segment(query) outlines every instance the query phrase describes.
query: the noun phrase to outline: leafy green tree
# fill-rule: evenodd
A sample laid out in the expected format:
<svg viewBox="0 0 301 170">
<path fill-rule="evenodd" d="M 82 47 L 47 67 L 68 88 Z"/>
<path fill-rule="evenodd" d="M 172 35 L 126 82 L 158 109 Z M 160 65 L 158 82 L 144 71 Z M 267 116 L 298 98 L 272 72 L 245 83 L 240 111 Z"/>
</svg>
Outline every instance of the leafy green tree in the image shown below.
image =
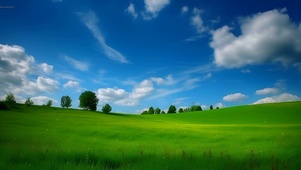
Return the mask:
<svg viewBox="0 0 301 170">
<path fill-rule="evenodd" d="M 216 107 L 216 109 L 219 109 L 219 107 Z"/>
<path fill-rule="evenodd" d="M 30 106 L 31 106 L 35 103 L 31 100 L 30 96 L 29 98 L 27 98 L 24 104 L 29 107 Z"/>
<path fill-rule="evenodd" d="M 176 107 L 173 105 L 172 104 L 169 108 L 167 113 L 176 113 Z"/>
<path fill-rule="evenodd" d="M 183 113 L 184 112 L 183 108 L 179 108 L 178 113 Z"/>
<path fill-rule="evenodd" d="M 194 111 L 202 111 L 202 109 L 200 105 L 196 105 L 194 109 Z"/>
<path fill-rule="evenodd" d="M 154 114 L 154 108 L 152 107 L 150 107 L 148 111 L 148 114 Z"/>
<path fill-rule="evenodd" d="M 10 93 L 6 96 L 5 101 L 8 105 L 12 105 L 11 106 L 16 104 L 15 98 L 13 94 L 11 93 Z"/>
<path fill-rule="evenodd" d="M 52 100 L 48 100 L 47 104 L 46 105 L 46 106 L 51 107 L 52 105 Z"/>
<path fill-rule="evenodd" d="M 161 109 L 157 107 L 155 110 L 155 114 L 160 114 L 161 113 Z"/>
<path fill-rule="evenodd" d="M 211 104 L 210 106 L 210 110 L 213 110 L 213 106 Z"/>
<path fill-rule="evenodd" d="M 143 115 L 147 115 L 149 113 L 147 112 L 149 111 L 145 110 L 140 114 Z"/>
<path fill-rule="evenodd" d="M 61 105 L 64 109 L 64 107 L 68 108 L 72 106 L 71 102 L 72 104 L 72 100 L 68 95 L 66 96 L 62 96 L 61 99 Z"/>
<path fill-rule="evenodd" d="M 86 110 L 96 111 L 97 107 L 97 106 L 99 99 L 97 98 L 95 93 L 90 91 L 86 91 L 82 93 L 79 98 L 80 102 L 79 107 L 80 107 Z"/>
<path fill-rule="evenodd" d="M 106 113 L 110 113 L 112 109 L 112 107 L 108 104 L 106 104 L 106 105 L 102 107 L 102 112 Z"/>
<path fill-rule="evenodd" d="M 165 111 L 162 110 L 161 114 L 166 114 Z"/>
</svg>

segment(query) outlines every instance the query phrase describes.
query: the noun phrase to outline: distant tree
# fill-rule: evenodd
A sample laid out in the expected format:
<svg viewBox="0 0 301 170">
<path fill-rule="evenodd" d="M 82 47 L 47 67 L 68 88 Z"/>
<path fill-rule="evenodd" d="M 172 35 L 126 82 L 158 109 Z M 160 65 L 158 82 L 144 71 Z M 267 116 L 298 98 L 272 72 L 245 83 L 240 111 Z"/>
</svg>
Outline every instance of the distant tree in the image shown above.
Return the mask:
<svg viewBox="0 0 301 170">
<path fill-rule="evenodd" d="M 169 108 L 167 113 L 176 113 L 176 107 L 173 105 L 172 104 Z"/>
<path fill-rule="evenodd" d="M 46 106 L 51 107 L 52 105 L 52 100 L 48 100 L 47 104 L 46 105 Z"/>
<path fill-rule="evenodd" d="M 30 96 L 29 98 L 27 98 L 24 104 L 29 107 L 30 106 L 31 106 L 35 103 L 31 100 Z"/>
<path fill-rule="evenodd" d="M 13 94 L 11 93 L 10 93 L 6 96 L 5 101 L 6 103 L 11 106 L 16 104 L 15 98 Z"/>
<path fill-rule="evenodd" d="M 140 114 L 143 115 L 147 115 L 149 113 L 147 112 L 149 111 L 145 110 Z"/>
<path fill-rule="evenodd" d="M 183 113 L 184 112 L 183 108 L 179 108 L 178 113 Z"/>
<path fill-rule="evenodd" d="M 219 107 L 216 107 L 216 109 L 219 109 Z"/>
<path fill-rule="evenodd" d="M 162 110 L 161 114 L 166 114 L 165 111 Z"/>
<path fill-rule="evenodd" d="M 202 111 L 202 109 L 200 105 L 196 105 L 194 109 L 196 109 L 193 111 Z"/>
<path fill-rule="evenodd" d="M 202 111 L 202 110 L 201 106 L 197 105 L 192 105 L 190 108 L 190 110 L 191 112 L 196 111 Z"/>
<path fill-rule="evenodd" d="M 79 107 L 80 107 L 86 110 L 96 111 L 97 106 L 99 99 L 97 98 L 95 93 L 90 91 L 86 91 L 82 93 L 79 98 L 80 102 Z"/>
<path fill-rule="evenodd" d="M 213 110 L 213 106 L 211 104 L 210 106 L 210 110 Z"/>
<path fill-rule="evenodd" d="M 161 109 L 157 107 L 154 111 L 156 115 L 157 114 L 160 114 L 161 113 Z"/>
<path fill-rule="evenodd" d="M 110 113 L 112 109 L 112 107 L 108 104 L 106 104 L 106 105 L 102 107 L 102 112 L 105 113 Z"/>
<path fill-rule="evenodd" d="M 186 112 L 190 112 L 190 108 L 186 108 L 182 111 Z"/>
<path fill-rule="evenodd" d="M 4 101 L 0 101 L 0 110 L 8 110 L 9 109 L 7 103 Z"/>
<path fill-rule="evenodd" d="M 154 108 L 152 107 L 150 107 L 148 111 L 148 114 L 154 114 Z"/>
<path fill-rule="evenodd" d="M 68 108 L 72 106 L 71 102 L 72 104 L 72 100 L 68 95 L 66 96 L 62 96 L 61 99 L 61 105 L 64 109 L 64 107 Z"/>
</svg>

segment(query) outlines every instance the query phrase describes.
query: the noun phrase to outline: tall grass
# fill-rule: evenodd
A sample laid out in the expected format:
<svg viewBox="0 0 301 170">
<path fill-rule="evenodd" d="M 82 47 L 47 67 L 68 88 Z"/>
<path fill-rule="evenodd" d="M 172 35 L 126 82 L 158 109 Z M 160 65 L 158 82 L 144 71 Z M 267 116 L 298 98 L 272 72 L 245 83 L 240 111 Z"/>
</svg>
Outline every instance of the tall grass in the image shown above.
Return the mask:
<svg viewBox="0 0 301 170">
<path fill-rule="evenodd" d="M 15 110 L 0 112 L 0 169 L 7 169 L 301 169 L 301 117 L 300 113 L 301 107 L 300 102 L 274 104 L 238 107 L 207 111 L 168 115 L 154 115 L 146 116 L 107 114 L 69 109 L 52 108 L 35 106 L 27 107 L 20 105 Z"/>
</svg>

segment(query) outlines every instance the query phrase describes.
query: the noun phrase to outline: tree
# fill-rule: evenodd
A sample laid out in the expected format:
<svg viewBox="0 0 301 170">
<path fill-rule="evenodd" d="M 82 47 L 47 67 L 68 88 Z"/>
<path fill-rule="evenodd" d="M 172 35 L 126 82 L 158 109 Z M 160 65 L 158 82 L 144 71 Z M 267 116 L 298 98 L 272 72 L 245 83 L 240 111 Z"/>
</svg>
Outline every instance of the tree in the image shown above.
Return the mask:
<svg viewBox="0 0 301 170">
<path fill-rule="evenodd" d="M 97 106 L 99 99 L 97 98 L 95 93 L 90 91 L 86 91 L 82 93 L 79 98 L 80 102 L 79 107 L 80 107 L 86 110 L 96 111 Z"/>
<path fill-rule="evenodd" d="M 219 107 L 216 107 L 216 109 L 219 109 Z"/>
<path fill-rule="evenodd" d="M 147 115 L 149 113 L 147 112 L 149 111 L 145 110 L 140 114 L 143 115 Z"/>
<path fill-rule="evenodd" d="M 68 96 L 62 96 L 61 99 L 61 105 L 64 109 L 65 106 L 67 108 L 72 106 L 71 101 L 72 103 L 72 99 L 67 95 Z"/>
<path fill-rule="evenodd" d="M 160 114 L 161 113 L 161 109 L 160 109 L 157 107 L 154 112 L 156 113 L 154 114 Z"/>
<path fill-rule="evenodd" d="M 213 110 L 213 106 L 211 104 L 210 106 L 210 110 Z"/>
<path fill-rule="evenodd" d="M 10 93 L 6 96 L 5 101 L 8 105 L 12 105 L 16 104 L 16 102 L 13 94 L 11 93 Z"/>
<path fill-rule="evenodd" d="M 106 105 L 102 107 L 102 112 L 107 113 L 111 112 L 112 108 L 109 104 L 106 104 Z"/>
<path fill-rule="evenodd" d="M 161 114 L 166 114 L 165 111 L 162 110 Z"/>
<path fill-rule="evenodd" d="M 202 110 L 201 106 L 197 105 L 196 105 L 194 109 L 196 109 L 193 111 L 202 111 Z"/>
<path fill-rule="evenodd" d="M 201 106 L 197 105 L 192 105 L 190 109 L 191 112 L 196 111 L 202 111 L 202 110 Z"/>
<path fill-rule="evenodd" d="M 178 113 L 183 113 L 184 112 L 183 108 L 179 108 Z"/>
<path fill-rule="evenodd" d="M 52 100 L 48 100 L 47 104 L 46 105 L 46 106 L 51 107 L 52 105 Z"/>
<path fill-rule="evenodd" d="M 152 107 L 150 107 L 148 111 L 148 114 L 154 114 L 154 108 Z"/>
<path fill-rule="evenodd" d="M 172 104 L 169 108 L 167 113 L 176 113 L 176 107 L 173 105 Z"/>
<path fill-rule="evenodd" d="M 24 104 L 29 107 L 30 106 L 31 106 L 35 103 L 31 100 L 30 96 L 29 99 L 28 97 Z"/>
</svg>

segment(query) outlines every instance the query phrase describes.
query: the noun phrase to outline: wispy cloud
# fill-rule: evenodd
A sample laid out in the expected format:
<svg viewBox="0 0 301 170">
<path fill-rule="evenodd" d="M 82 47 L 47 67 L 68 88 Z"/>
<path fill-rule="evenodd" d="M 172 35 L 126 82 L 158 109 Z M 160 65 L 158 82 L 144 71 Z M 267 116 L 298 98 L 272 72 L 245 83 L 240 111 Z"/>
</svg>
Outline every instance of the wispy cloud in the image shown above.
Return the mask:
<svg viewBox="0 0 301 170">
<path fill-rule="evenodd" d="M 76 60 L 68 56 L 64 55 L 64 59 L 71 65 L 75 68 L 82 71 L 87 71 L 89 67 L 88 68 L 88 63 L 81 61 Z"/>
<path fill-rule="evenodd" d="M 130 3 L 130 4 L 126 10 L 125 11 L 132 15 L 132 16 L 135 20 L 138 16 L 138 13 L 136 12 L 135 7 L 133 3 Z"/>
<path fill-rule="evenodd" d="M 92 11 L 87 12 L 89 13 L 78 13 L 79 16 L 81 20 L 90 31 L 94 37 L 95 38 L 97 39 L 102 48 L 104 53 L 109 59 L 120 62 L 121 63 L 128 63 L 129 61 L 119 52 L 113 48 L 106 44 L 105 40 L 100 30 L 97 26 L 98 18 L 94 12 Z"/>
</svg>

